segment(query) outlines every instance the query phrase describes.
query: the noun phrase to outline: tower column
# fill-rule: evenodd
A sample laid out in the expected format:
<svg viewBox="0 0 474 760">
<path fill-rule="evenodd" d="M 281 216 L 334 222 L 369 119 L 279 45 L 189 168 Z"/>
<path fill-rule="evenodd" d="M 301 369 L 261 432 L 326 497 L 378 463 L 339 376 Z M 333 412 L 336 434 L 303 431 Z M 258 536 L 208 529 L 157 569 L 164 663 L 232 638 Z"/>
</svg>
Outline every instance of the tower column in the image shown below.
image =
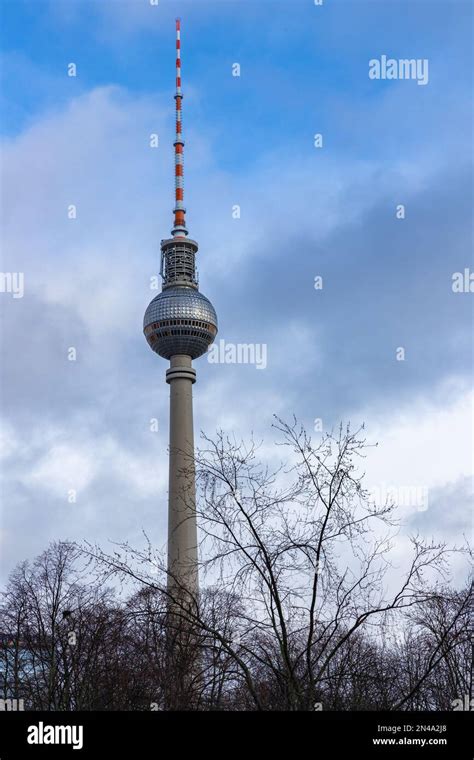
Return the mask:
<svg viewBox="0 0 474 760">
<path fill-rule="evenodd" d="M 166 380 L 170 387 L 170 428 L 168 529 L 168 591 L 174 595 L 185 590 L 190 597 L 197 600 L 198 588 L 198 562 L 195 482 L 192 386 L 196 379 L 191 357 L 184 355 L 173 355 L 170 360 L 170 367 L 166 373 Z"/>
<path fill-rule="evenodd" d="M 161 241 L 161 260 L 162 292 L 155 296 L 147 307 L 143 322 L 143 331 L 150 348 L 171 363 L 165 375 L 170 388 L 169 485 L 168 510 L 168 576 L 167 581 L 168 603 L 166 633 L 166 655 L 165 702 L 167 709 L 193 709 L 198 703 L 200 692 L 200 640 L 202 625 L 199 616 L 199 587 L 192 388 L 197 376 L 191 362 L 204 355 L 215 339 L 218 329 L 217 315 L 211 302 L 199 289 L 195 260 L 198 249 L 197 242 L 189 238 L 185 220 L 183 167 L 184 145 L 182 124 L 181 53 L 181 24 L 176 19 L 176 134 L 174 142 L 175 162 L 175 191 L 174 222 L 170 238 Z"/>
</svg>

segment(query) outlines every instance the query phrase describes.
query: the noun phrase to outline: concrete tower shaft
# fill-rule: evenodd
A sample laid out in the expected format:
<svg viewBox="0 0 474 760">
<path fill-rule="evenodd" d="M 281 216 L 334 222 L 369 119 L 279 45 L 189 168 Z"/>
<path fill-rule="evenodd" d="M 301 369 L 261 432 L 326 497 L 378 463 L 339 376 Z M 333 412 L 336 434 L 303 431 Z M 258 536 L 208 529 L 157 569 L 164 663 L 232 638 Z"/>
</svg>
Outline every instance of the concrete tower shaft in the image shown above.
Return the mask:
<svg viewBox="0 0 474 760">
<path fill-rule="evenodd" d="M 198 565 L 194 454 L 193 410 L 192 387 L 197 377 L 189 355 L 176 355 L 171 358 L 170 367 L 166 373 L 166 380 L 170 385 L 170 427 L 169 484 L 168 555 L 169 586 L 181 590 L 186 589 L 195 600 L 198 595 Z"/>
</svg>

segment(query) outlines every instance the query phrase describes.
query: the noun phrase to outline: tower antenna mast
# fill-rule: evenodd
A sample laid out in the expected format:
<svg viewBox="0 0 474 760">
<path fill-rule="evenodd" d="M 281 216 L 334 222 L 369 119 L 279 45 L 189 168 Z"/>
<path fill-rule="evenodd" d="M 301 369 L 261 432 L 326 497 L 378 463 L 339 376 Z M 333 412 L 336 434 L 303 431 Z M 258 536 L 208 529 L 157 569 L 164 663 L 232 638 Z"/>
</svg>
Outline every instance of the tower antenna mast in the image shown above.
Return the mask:
<svg viewBox="0 0 474 760">
<path fill-rule="evenodd" d="M 188 233 L 185 222 L 184 191 L 183 166 L 184 143 L 182 129 L 182 98 L 183 98 L 181 86 L 181 22 L 179 18 L 176 19 L 176 89 L 175 96 L 176 122 L 176 134 L 174 143 L 175 151 L 175 199 L 173 236 L 186 236 Z"/>
</svg>

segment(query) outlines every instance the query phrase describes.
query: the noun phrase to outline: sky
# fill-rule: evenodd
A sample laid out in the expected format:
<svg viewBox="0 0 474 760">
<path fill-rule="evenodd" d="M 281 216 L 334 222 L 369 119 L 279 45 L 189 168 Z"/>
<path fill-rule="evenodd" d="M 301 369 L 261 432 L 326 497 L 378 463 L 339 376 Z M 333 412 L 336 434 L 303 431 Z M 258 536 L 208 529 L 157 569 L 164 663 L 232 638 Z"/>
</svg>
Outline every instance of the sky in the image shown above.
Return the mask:
<svg viewBox="0 0 474 760">
<path fill-rule="evenodd" d="M 232 0 L 182 2 L 139 0 L 0 0 L 1 259 L 1 461 L 0 582 L 19 561 L 37 555 L 54 539 L 141 543 L 144 530 L 157 547 L 165 545 L 167 503 L 168 387 L 165 382 L 166 362 L 151 352 L 142 334 L 143 312 L 156 291 L 160 243 L 172 227 L 174 108 L 174 18 L 181 16 L 186 208 L 190 236 L 199 242 L 200 289 L 212 300 L 219 318 L 218 345 L 251 345 L 263 359 L 258 364 L 211 362 L 211 354 L 196 361 L 195 430 L 212 436 L 217 429 L 262 440 L 262 458 L 280 458 L 271 424 L 274 413 L 290 421 L 294 413 L 316 439 L 342 422 L 365 423 L 368 441 L 378 442 L 365 463 L 367 486 L 400 502 L 403 530 L 395 549 L 402 564 L 411 532 L 459 544 L 472 530 L 472 293 L 469 288 L 472 259 L 472 6 L 461 0 L 323 0 Z M 427 78 L 370 78 L 370 61 L 413 59 L 426 67 Z M 464 289 L 452 289 L 456 273 L 463 274 Z"/>
</svg>

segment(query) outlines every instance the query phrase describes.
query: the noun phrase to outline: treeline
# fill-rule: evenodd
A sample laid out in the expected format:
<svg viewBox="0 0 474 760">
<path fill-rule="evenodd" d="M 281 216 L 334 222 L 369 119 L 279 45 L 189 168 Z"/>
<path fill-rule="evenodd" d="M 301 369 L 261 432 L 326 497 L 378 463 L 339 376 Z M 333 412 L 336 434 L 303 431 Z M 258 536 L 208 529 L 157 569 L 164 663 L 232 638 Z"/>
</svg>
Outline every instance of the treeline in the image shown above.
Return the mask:
<svg viewBox="0 0 474 760">
<path fill-rule="evenodd" d="M 23 562 L 12 573 L 0 603 L 0 698 L 24 700 L 25 709 L 40 710 L 449 710 L 473 704 L 472 590 L 468 581 L 462 589 L 453 587 L 449 571 L 454 557 L 459 569 L 469 553 L 467 547 L 455 548 L 416 535 L 404 540 L 403 567 L 392 559 L 400 525 L 395 504 L 374 504 L 357 470 L 367 447 L 364 440 L 347 428 L 313 442 L 301 426 L 275 421 L 280 446 L 286 447 L 287 459 L 272 472 L 258 457 L 258 447 L 218 435 L 215 440 L 204 438 L 195 460 L 198 490 L 200 598 L 192 598 L 167 571 L 166 558 L 150 545 L 142 552 L 125 544 L 107 555 L 101 548 L 62 542 L 52 545 L 32 563 Z"/>
<path fill-rule="evenodd" d="M 80 582 L 76 566 L 81 554 L 73 544 L 61 543 L 53 545 L 31 564 L 22 563 L 12 574 L 0 608 L 0 697 L 24 700 L 25 710 L 144 710 L 165 709 L 165 697 L 173 675 L 167 663 L 167 599 L 156 589 L 141 589 L 120 603 L 110 588 Z M 289 680 L 278 637 L 256 631 L 254 640 L 247 634 L 241 643 L 228 637 L 228 632 L 238 628 L 242 604 L 211 591 L 205 593 L 201 607 L 222 639 L 201 632 L 194 640 L 199 650 L 199 667 L 188 686 L 187 709 L 218 710 L 292 709 L 289 692 L 292 683 L 298 694 L 299 709 L 350 710 L 412 709 L 419 710 L 449 710 L 466 695 L 472 697 L 472 646 L 469 627 L 468 589 L 461 592 L 449 592 L 435 597 L 386 640 L 376 640 L 361 631 L 343 641 L 347 631 L 341 629 L 337 643 L 341 645 L 312 690 L 304 662 L 296 663 L 294 676 Z M 300 651 L 308 631 L 300 631 L 292 643 L 295 653 Z M 326 643 L 322 629 L 318 634 L 321 657 Z M 238 654 L 236 658 L 225 646 L 227 638 Z M 245 669 L 250 670 L 251 690 Z"/>
</svg>

